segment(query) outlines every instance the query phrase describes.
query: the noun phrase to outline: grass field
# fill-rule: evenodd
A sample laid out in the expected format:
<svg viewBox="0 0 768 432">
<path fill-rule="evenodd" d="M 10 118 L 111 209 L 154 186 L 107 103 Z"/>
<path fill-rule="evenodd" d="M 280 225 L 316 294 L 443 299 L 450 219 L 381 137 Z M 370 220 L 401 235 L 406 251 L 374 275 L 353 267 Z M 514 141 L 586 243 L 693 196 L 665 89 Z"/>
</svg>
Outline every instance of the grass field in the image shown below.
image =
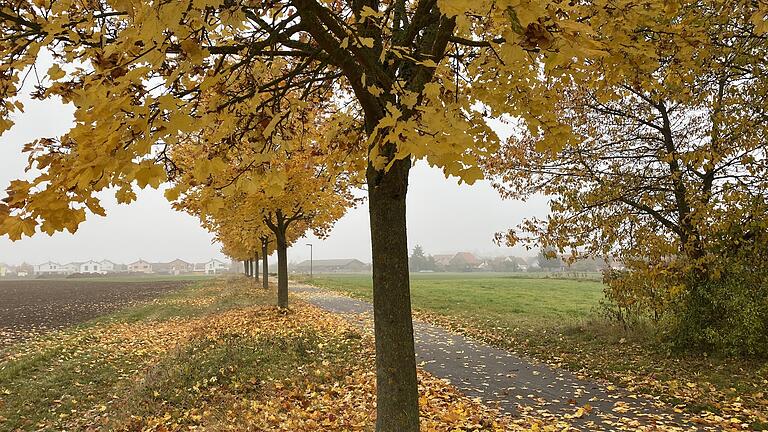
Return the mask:
<svg viewBox="0 0 768 432">
<path fill-rule="evenodd" d="M 419 273 L 411 275 L 412 302 L 415 309 L 465 319 L 491 321 L 512 327 L 527 326 L 539 327 L 560 324 L 576 324 L 588 318 L 603 297 L 602 284 L 591 280 L 575 280 L 538 277 L 525 277 L 518 273 Z M 310 281 L 314 285 L 348 293 L 356 297 L 370 300 L 372 296 L 372 283 L 370 275 L 352 274 L 317 275 Z"/>
<path fill-rule="evenodd" d="M 636 392 L 660 397 L 681 409 L 697 415 L 736 416 L 748 430 L 768 430 L 768 362 L 764 359 L 744 359 L 720 358 L 704 353 L 673 353 L 663 341 L 663 327 L 641 326 L 627 330 L 602 318 L 599 313 L 599 305 L 603 297 L 603 284 L 595 280 L 568 280 L 540 274 L 448 273 L 411 274 L 412 305 L 418 317 L 485 341 L 499 347 L 544 361 L 556 366 L 570 369 L 586 377 L 605 379 Z M 321 274 L 311 279 L 305 277 L 296 279 L 370 301 L 372 295 L 371 275 Z"/>
</svg>

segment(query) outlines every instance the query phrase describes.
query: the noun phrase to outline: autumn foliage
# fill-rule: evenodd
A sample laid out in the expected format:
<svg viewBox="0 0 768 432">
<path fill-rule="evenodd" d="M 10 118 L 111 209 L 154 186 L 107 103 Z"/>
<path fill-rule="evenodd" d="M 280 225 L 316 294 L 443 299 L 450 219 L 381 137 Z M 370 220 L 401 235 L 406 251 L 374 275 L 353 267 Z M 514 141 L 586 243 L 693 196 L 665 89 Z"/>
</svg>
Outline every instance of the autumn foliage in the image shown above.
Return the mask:
<svg viewBox="0 0 768 432">
<path fill-rule="evenodd" d="M 264 2 L 208 0 L 177 2 L 121 0 L 12 2 L 0 5 L 0 133 L 13 127 L 13 116 L 23 111 L 22 96 L 60 100 L 75 107 L 75 125 L 61 137 L 40 137 L 26 146 L 34 176 L 11 183 L 0 209 L 0 232 L 15 240 L 39 232 L 75 231 L 89 213 L 104 215 L 98 193 L 110 189 L 122 204 L 136 199 L 135 188 L 156 187 L 170 180 L 169 200 L 198 216 L 238 258 L 255 254 L 253 237 L 271 231 L 279 260 L 281 306 L 287 301 L 285 248 L 309 228 L 322 233 L 355 202 L 349 188 L 366 183 L 371 225 L 380 430 L 415 430 L 419 428 L 409 281 L 405 202 L 412 161 L 422 159 L 469 184 L 483 177 L 483 160 L 509 197 L 539 192 L 556 195 L 550 220 L 524 227 L 557 248 L 617 255 L 651 277 L 661 272 L 681 272 L 693 279 L 680 292 L 687 296 L 722 273 L 714 245 L 736 226 L 756 226 L 752 237 L 765 228 L 765 22 L 768 9 L 763 1 L 591 1 L 395 0 L 381 1 L 277 0 Z M 505 145 L 487 121 L 492 118 L 518 126 Z M 37 66 L 43 53 L 52 55 L 52 64 L 38 74 Z"/>
<path fill-rule="evenodd" d="M 766 285 L 759 254 L 747 253 L 766 249 L 768 168 L 765 158 L 766 146 L 765 96 L 768 92 L 767 45 L 765 37 L 765 4 L 758 9 L 750 2 L 728 1 L 704 3 L 660 2 L 651 12 L 628 3 L 613 10 L 596 11 L 590 20 L 604 46 L 604 54 L 584 66 L 588 79 L 548 85 L 543 91 L 559 93 L 555 111 L 563 127 L 571 128 L 574 138 L 557 146 L 545 146 L 548 132 L 531 131 L 511 138 L 502 150 L 503 157 L 487 161 L 504 196 L 521 198 L 535 192 L 552 195 L 551 214 L 545 220 L 531 219 L 505 237 L 509 243 L 532 240 L 568 253 L 571 260 L 585 255 L 619 261 L 627 268 L 607 274 L 607 296 L 616 303 L 622 321 L 638 315 L 671 320 L 674 337 L 683 346 L 750 354 L 763 353 L 768 339 L 768 311 L 764 302 Z M 627 20 L 616 22 L 617 13 Z"/>
</svg>

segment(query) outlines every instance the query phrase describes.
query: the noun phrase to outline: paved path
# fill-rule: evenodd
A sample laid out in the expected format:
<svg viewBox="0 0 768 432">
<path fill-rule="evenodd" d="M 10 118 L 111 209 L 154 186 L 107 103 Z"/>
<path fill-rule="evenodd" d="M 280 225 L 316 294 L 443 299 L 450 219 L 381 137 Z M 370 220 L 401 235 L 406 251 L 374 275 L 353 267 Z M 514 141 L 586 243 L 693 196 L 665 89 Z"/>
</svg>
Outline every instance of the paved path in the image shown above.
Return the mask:
<svg viewBox="0 0 768 432">
<path fill-rule="evenodd" d="M 414 323 L 417 361 L 424 369 L 438 377 L 446 379 L 468 396 L 480 398 L 485 404 L 494 405 L 511 414 L 527 411 L 537 417 L 550 417 L 568 422 L 573 429 L 593 431 L 630 430 L 707 430 L 687 421 L 683 415 L 673 413 L 661 402 L 634 396 L 621 389 L 609 389 L 597 383 L 580 379 L 572 373 L 530 360 L 453 333 L 434 325 L 418 321 Z M 291 283 L 291 291 L 302 295 L 307 301 L 326 310 L 343 315 L 351 321 L 361 326 L 371 325 L 372 305 L 367 302 L 346 297 L 305 285 Z"/>
</svg>

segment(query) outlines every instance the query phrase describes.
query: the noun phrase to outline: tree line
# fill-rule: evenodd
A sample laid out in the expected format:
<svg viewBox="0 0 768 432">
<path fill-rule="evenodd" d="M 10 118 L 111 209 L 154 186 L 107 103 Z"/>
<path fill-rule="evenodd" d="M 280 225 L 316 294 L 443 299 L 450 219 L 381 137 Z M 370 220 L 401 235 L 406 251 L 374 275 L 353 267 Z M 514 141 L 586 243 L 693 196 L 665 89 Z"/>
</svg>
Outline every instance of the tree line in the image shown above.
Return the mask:
<svg viewBox="0 0 768 432">
<path fill-rule="evenodd" d="M 165 195 L 177 209 L 197 215 L 235 260 L 256 261 L 275 251 L 278 257 L 278 306 L 288 307 L 286 247 L 310 230 L 323 237 L 346 210 L 360 203 L 353 191 L 361 187 L 367 192 L 372 244 L 377 386 L 377 431 L 418 431 L 418 394 L 411 314 L 405 204 L 412 161 L 421 159 L 468 184 L 488 177 L 506 198 L 525 198 L 537 192 L 552 196 L 550 217 L 530 220 L 498 238 L 510 244 L 529 241 L 572 256 L 617 256 L 628 269 L 608 278 L 609 295 L 619 307 L 641 314 L 658 307 L 673 323 L 678 339 L 753 354 L 768 345 L 768 312 L 765 267 L 757 264 L 766 251 L 766 38 L 768 5 L 762 1 L 611 0 L 502 2 L 486 0 L 272 0 L 257 2 L 241 0 L 150 1 L 114 0 L 40 2 L 19 0 L 0 5 L 0 133 L 11 129 L 25 97 L 60 100 L 75 107 L 74 126 L 61 137 L 40 137 L 23 147 L 30 159 L 31 179 L 12 181 L 0 209 L 0 232 L 15 240 L 39 232 L 76 231 L 88 213 L 104 215 L 99 192 L 110 190 L 121 204 L 136 200 L 135 189 L 171 183 Z M 492 119 L 515 130 L 504 140 L 488 123 Z M 734 342 L 739 335 L 747 337 L 743 351 Z M 53 62 L 41 70 L 44 52 Z"/>
</svg>

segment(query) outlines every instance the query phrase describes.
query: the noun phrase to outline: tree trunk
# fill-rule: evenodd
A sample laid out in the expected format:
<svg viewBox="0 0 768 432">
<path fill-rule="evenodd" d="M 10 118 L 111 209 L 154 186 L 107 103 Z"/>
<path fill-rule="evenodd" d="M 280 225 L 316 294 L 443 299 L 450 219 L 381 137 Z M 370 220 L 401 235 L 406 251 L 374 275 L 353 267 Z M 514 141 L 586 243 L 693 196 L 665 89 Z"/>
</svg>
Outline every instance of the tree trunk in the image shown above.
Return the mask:
<svg viewBox="0 0 768 432">
<path fill-rule="evenodd" d="M 284 225 L 279 221 L 277 232 L 275 232 L 278 264 L 278 307 L 283 308 L 288 308 L 288 289 L 287 254 L 287 243 Z"/>
<path fill-rule="evenodd" d="M 406 196 L 410 163 L 409 158 L 395 162 L 387 173 L 379 172 L 369 165 L 367 172 L 373 267 L 373 293 L 377 380 L 377 418 L 376 431 L 381 432 L 410 432 L 419 430 L 418 388 L 410 297 L 406 221 Z"/>
<path fill-rule="evenodd" d="M 253 275 L 254 279 L 258 280 L 259 278 L 259 256 L 257 251 L 254 256 L 253 265 Z"/>
<path fill-rule="evenodd" d="M 249 274 L 248 261 L 243 261 L 244 271 L 244 273 L 247 277 Z"/>
<path fill-rule="evenodd" d="M 263 239 L 262 241 L 263 273 L 263 280 L 262 278 L 263 287 L 266 291 L 269 288 L 268 283 L 269 276 L 268 271 L 268 241 Z"/>
</svg>

